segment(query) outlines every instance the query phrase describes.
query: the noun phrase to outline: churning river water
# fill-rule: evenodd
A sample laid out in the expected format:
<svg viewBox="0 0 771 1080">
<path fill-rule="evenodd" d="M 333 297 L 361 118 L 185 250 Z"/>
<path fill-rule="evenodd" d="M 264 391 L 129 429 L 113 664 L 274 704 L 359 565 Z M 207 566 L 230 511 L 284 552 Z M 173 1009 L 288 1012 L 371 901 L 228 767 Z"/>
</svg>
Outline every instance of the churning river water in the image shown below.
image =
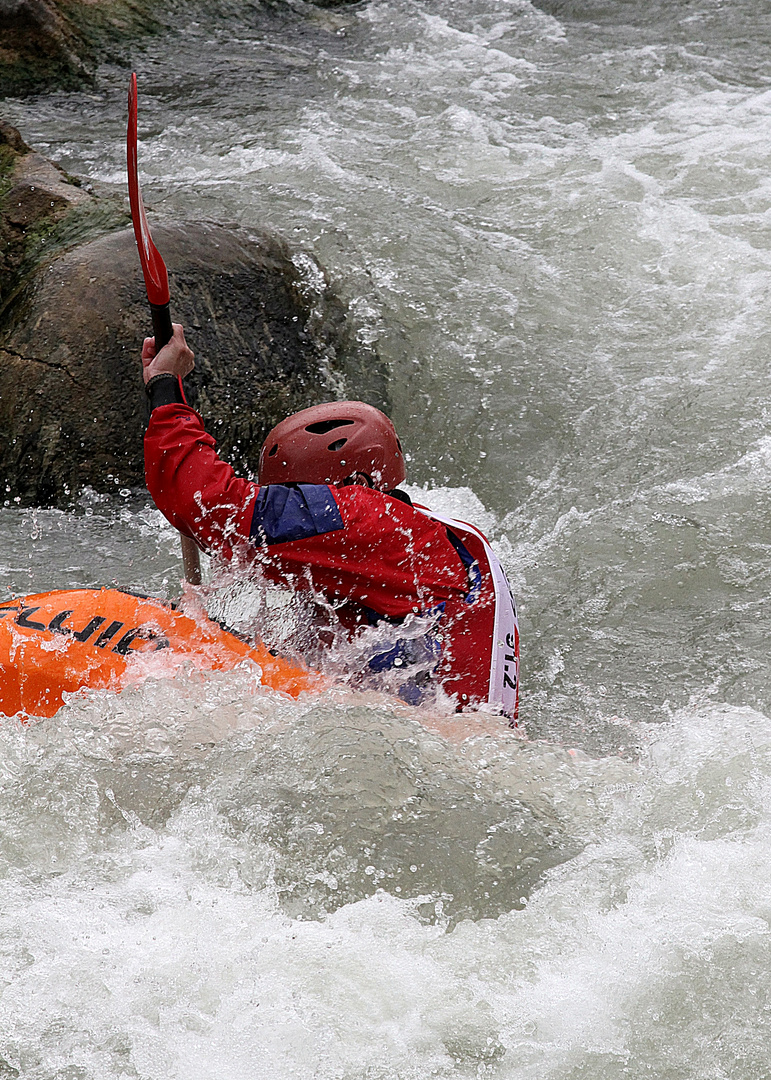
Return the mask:
<svg viewBox="0 0 771 1080">
<path fill-rule="evenodd" d="M 487 1076 L 508 1080 L 761 1080 L 771 1072 L 771 591 L 769 358 L 771 335 L 771 7 L 761 0 L 545 0 L 380 0 L 320 13 L 298 2 L 291 7 L 179 8 L 175 28 L 131 57 L 140 79 L 140 160 L 146 201 L 164 215 L 271 226 L 315 253 L 351 306 L 358 329 L 388 364 L 393 412 L 427 503 L 479 523 L 494 541 L 520 602 L 523 637 L 521 736 L 472 719 L 466 741 L 451 718 L 434 724 L 417 710 L 343 692 L 293 704 L 259 689 L 251 671 L 150 680 L 121 694 L 74 696 L 52 721 L 0 726 L 0 1076 L 55 1080 L 425 1080 Z M 117 583 L 161 596 L 180 593 L 176 536 L 140 491 L 84 495 L 71 512 L 0 508 L 0 586 L 5 593 Z M 28 142 L 79 176 L 122 191 L 127 70 L 105 65 L 93 89 L 1 103 Z"/>
</svg>

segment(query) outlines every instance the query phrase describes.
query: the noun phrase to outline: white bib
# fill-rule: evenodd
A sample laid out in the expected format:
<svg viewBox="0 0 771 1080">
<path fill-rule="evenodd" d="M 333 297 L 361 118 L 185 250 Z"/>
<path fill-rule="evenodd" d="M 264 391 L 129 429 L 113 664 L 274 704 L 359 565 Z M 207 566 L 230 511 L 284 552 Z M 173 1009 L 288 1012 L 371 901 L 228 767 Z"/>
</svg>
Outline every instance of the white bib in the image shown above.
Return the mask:
<svg viewBox="0 0 771 1080">
<path fill-rule="evenodd" d="M 473 526 L 438 513 L 416 506 L 422 513 L 452 530 L 463 542 L 465 538 L 472 538 L 478 542 L 472 546 L 478 549 L 480 544 L 488 561 L 495 592 L 495 611 L 492 632 L 489 678 L 488 702 L 492 705 L 499 706 L 506 715 L 515 716 L 518 698 L 519 654 L 519 633 L 516 605 L 502 565 L 484 535 Z M 471 554 L 477 557 L 477 553 L 472 550 Z"/>
</svg>

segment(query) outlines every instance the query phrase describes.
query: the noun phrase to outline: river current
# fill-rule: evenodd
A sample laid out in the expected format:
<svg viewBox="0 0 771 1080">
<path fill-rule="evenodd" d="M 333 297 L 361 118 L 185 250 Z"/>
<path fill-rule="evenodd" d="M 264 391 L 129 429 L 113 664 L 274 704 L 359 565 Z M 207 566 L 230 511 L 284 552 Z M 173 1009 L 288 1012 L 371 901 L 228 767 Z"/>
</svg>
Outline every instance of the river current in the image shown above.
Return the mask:
<svg viewBox="0 0 771 1080">
<path fill-rule="evenodd" d="M 118 695 L 75 695 L 53 719 L 28 727 L 7 720 L 0 735 L 0 1076 L 55 1080 L 432 1080 L 486 1076 L 509 1080 L 765 1079 L 771 1038 L 771 609 L 769 315 L 771 284 L 771 8 L 760 0 L 552 0 L 382 0 L 321 12 L 293 5 L 179 5 L 170 30 L 131 57 L 140 83 L 140 160 L 145 200 L 162 216 L 271 226 L 315 254 L 349 304 L 360 335 L 386 362 L 393 416 L 409 454 L 410 482 L 430 506 L 480 524 L 502 558 L 520 605 L 523 644 L 521 726 L 516 736 L 488 717 L 455 720 L 342 689 L 295 703 L 260 689 L 253 671 L 151 679 Z M 109 498 L 85 490 L 69 512 L 0 507 L 0 594 L 115 583 L 159 596 L 179 596 L 181 567 L 176 536 L 141 491 L 116 490 Z M 36 149 L 106 190 L 123 191 L 127 69 L 103 65 L 93 89 L 1 102 L 2 113 Z M 255 594 L 209 566 L 210 591 L 246 619 Z"/>
</svg>

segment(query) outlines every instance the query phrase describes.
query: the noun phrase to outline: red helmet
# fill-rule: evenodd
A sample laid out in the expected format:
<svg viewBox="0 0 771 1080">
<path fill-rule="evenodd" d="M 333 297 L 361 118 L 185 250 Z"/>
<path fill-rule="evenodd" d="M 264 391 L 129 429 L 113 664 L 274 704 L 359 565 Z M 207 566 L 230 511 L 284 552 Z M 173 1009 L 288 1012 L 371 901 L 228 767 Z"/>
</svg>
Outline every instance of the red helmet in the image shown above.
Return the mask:
<svg viewBox="0 0 771 1080">
<path fill-rule="evenodd" d="M 376 489 L 386 491 L 396 488 L 406 477 L 402 448 L 393 424 L 381 411 L 363 402 L 343 401 L 326 403 L 308 408 L 290 416 L 274 427 L 265 440 L 260 455 L 258 481 L 261 485 L 301 482 L 313 484 L 338 484 L 358 472 L 367 475 Z"/>
</svg>

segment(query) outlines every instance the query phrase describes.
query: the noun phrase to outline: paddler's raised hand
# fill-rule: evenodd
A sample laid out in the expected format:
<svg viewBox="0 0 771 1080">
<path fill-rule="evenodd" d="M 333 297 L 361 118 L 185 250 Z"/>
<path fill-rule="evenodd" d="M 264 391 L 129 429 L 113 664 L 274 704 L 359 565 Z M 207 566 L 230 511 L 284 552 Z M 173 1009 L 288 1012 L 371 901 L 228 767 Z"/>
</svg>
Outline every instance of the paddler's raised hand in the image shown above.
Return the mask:
<svg viewBox="0 0 771 1080">
<path fill-rule="evenodd" d="M 168 374 L 182 378 L 191 372 L 195 366 L 194 359 L 194 354 L 185 341 L 184 332 L 182 324 L 173 324 L 173 338 L 156 354 L 154 337 L 144 338 L 142 353 L 143 375 L 145 385 L 154 377 L 161 374 Z"/>
</svg>

